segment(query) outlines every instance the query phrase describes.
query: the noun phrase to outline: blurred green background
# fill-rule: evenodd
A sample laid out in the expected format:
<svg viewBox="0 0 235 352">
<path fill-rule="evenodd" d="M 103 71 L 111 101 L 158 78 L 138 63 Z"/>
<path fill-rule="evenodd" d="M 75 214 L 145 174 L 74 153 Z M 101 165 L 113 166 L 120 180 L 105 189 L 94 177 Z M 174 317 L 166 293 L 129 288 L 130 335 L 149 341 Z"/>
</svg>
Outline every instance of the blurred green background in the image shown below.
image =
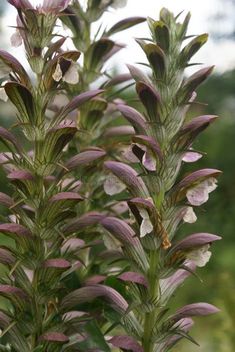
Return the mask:
<svg viewBox="0 0 235 352">
<path fill-rule="evenodd" d="M 223 240 L 215 244 L 212 249 L 213 255 L 208 265 L 197 272 L 201 280 L 193 277 L 188 280 L 178 293 L 173 302 L 174 308 L 182 305 L 199 301 L 205 301 L 216 305 L 221 309 L 221 313 L 204 319 L 197 319 L 191 334 L 200 343 L 200 347 L 192 345 L 189 341 L 184 341 L 176 347 L 174 351 L 187 352 L 201 351 L 208 352 L 235 352 L 235 335 L 234 331 L 235 321 L 235 226 L 235 95 L 235 69 L 230 69 L 223 72 L 214 74 L 199 90 L 197 100 L 208 105 L 202 104 L 195 105 L 192 112 L 194 116 L 205 114 L 215 114 L 220 116 L 216 122 L 200 136 L 194 146 L 196 150 L 206 152 L 205 156 L 194 165 L 190 165 L 190 168 L 210 167 L 222 170 L 224 174 L 220 177 L 218 189 L 210 195 L 209 202 L 197 211 L 198 221 L 193 225 L 185 225 L 183 231 L 187 234 L 200 231 L 213 233 L 223 236 Z M 228 5 L 229 13 L 224 6 L 222 11 L 214 14 L 208 19 L 214 42 L 235 40 L 235 33 L 231 19 L 235 17 L 235 1 L 225 0 Z M 8 105 L 0 102 L 0 126 L 10 126 L 13 122 L 12 118 L 13 114 Z M 0 191 L 11 192 L 6 183 L 4 175 L 0 170 Z M 4 16 L 2 5 L 7 3 L 0 1 L 0 15 Z M 4 209 L 0 209 L 0 221 L 3 214 Z M 225 22 L 230 25 L 222 26 Z M 130 93 L 129 98 L 134 95 Z M 187 173 L 188 167 L 184 169 Z"/>
</svg>

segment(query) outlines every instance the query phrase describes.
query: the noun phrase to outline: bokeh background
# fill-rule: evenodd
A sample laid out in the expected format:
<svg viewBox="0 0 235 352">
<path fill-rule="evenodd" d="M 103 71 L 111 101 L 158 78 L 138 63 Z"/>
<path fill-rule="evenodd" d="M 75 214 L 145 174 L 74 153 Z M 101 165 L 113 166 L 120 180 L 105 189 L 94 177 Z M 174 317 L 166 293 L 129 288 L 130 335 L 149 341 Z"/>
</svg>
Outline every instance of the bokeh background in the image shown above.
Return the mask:
<svg viewBox="0 0 235 352">
<path fill-rule="evenodd" d="M 176 14 L 184 10 L 183 15 L 190 11 L 192 16 L 188 34 L 198 34 L 209 31 L 210 37 L 209 43 L 195 56 L 195 60 L 206 65 L 215 65 L 214 75 L 199 89 L 198 101 L 203 102 L 190 112 L 195 116 L 205 114 L 214 114 L 219 115 L 219 119 L 199 138 L 194 148 L 207 153 L 194 167 L 211 167 L 223 170 L 217 191 L 212 193 L 209 201 L 198 213 L 198 222 L 194 225 L 187 225 L 183 230 L 185 234 L 198 231 L 215 233 L 223 236 L 223 241 L 214 245 L 212 258 L 206 267 L 197 271 L 199 278 L 193 277 L 188 280 L 175 297 L 173 303 L 176 308 L 182 304 L 200 301 L 207 301 L 221 308 L 221 313 L 215 316 L 197 320 L 191 336 L 200 342 L 200 347 L 192 345 L 187 340 L 176 347 L 174 351 L 187 352 L 201 351 L 206 352 L 235 352 L 235 335 L 234 331 L 235 321 L 235 228 L 235 19 L 235 0 L 208 0 L 204 1 L 188 0 L 129 0 L 126 8 L 105 13 L 104 20 L 108 26 L 125 17 L 139 15 L 157 18 L 159 11 L 163 6 L 168 8 Z M 128 72 L 124 63 L 134 63 L 144 61 L 144 56 L 133 38 L 139 37 L 143 38 L 148 36 L 146 23 L 118 35 L 118 41 L 127 43 L 127 48 L 121 51 L 115 59 L 109 63 L 111 69 L 114 65 L 117 71 Z M 8 5 L 6 0 L 0 0 L 0 36 L 1 48 L 11 51 L 27 66 L 27 62 L 25 62 L 22 48 L 16 49 L 10 47 L 10 37 L 14 30 L 11 26 L 15 26 L 15 11 Z M 0 103 L 0 125 L 8 127 L 14 123 L 13 112 L 8 104 Z M 9 192 L 4 176 L 0 171 L 0 191 Z M 135 92 L 130 91 L 125 94 L 129 100 Z M 0 222 L 4 211 L 0 208 Z M 31 1 L 37 5 L 38 1 Z"/>
</svg>

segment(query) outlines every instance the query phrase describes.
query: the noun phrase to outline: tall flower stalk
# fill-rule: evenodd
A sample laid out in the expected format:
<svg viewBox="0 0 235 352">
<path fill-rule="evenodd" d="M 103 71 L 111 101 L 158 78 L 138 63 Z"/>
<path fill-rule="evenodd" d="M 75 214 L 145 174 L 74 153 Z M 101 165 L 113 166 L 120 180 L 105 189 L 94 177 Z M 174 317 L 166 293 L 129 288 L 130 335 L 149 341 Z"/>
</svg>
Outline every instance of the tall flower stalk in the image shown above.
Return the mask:
<svg viewBox="0 0 235 352">
<path fill-rule="evenodd" d="M 133 351 L 156 352 L 167 351 L 179 340 L 184 337 L 194 341 L 188 334 L 193 323 L 192 317 L 196 315 L 206 315 L 219 311 L 214 306 L 204 303 L 195 303 L 179 309 L 174 313 L 169 312 L 169 300 L 183 281 L 199 267 L 204 266 L 212 255 L 209 250 L 212 242 L 219 240 L 219 236 L 207 233 L 198 233 L 179 239 L 177 235 L 178 228 L 184 223 L 192 223 L 196 221 L 195 209 L 208 200 L 209 195 L 217 186 L 217 177 L 221 171 L 214 169 L 204 169 L 193 172 L 182 177 L 180 172 L 183 163 L 197 161 L 203 154 L 193 149 L 193 143 L 198 134 L 215 120 L 216 116 L 201 116 L 192 118 L 186 114 L 190 106 L 195 103 L 196 95 L 195 90 L 209 75 L 214 67 L 203 68 L 185 79 L 184 69 L 192 65 L 191 60 L 193 56 L 207 40 L 207 34 L 196 36 L 185 45 L 184 41 L 189 38 L 186 33 L 190 17 L 189 13 L 181 24 L 178 19 L 166 9 L 162 9 L 158 21 L 149 18 L 148 22 L 152 37 L 147 40 L 136 40 L 146 55 L 152 75 L 147 75 L 137 68 L 130 65 L 130 72 L 136 82 L 136 90 L 143 108 L 139 111 L 122 103 L 117 108 L 127 120 L 134 126 L 135 132 L 129 152 L 129 159 L 135 165 L 135 169 L 119 161 L 106 161 L 105 168 L 115 176 L 106 175 L 113 180 L 108 182 L 108 194 L 121 193 L 126 186 L 129 193 L 128 205 L 134 218 L 130 227 L 125 220 L 109 217 L 102 220 L 102 225 L 121 242 L 124 256 L 128 258 L 127 263 L 128 271 L 118 277 L 127 283 L 130 300 L 130 307 L 136 320 L 135 324 L 127 323 L 123 317 L 123 327 L 129 335 L 130 344 L 134 336 L 139 344 L 138 348 L 129 348 Z M 121 335 L 116 345 L 124 349 Z"/>
<path fill-rule="evenodd" d="M 12 196 L 0 193 L 0 204 L 8 208 L 9 214 L 6 221 L 0 224 L 0 232 L 11 239 L 9 243 L 0 247 L 0 263 L 8 268 L 0 283 L 0 296 L 4 298 L 4 307 L 0 311 L 0 350 L 13 352 L 102 351 L 109 352 L 114 349 L 136 352 L 168 352 L 183 336 L 195 342 L 189 334 L 195 316 L 215 313 L 219 309 L 207 303 L 195 303 L 182 307 L 172 314 L 169 310 L 171 297 L 188 276 L 195 273 L 196 267 L 204 266 L 211 256 L 210 247 L 220 236 L 207 233 L 196 233 L 181 239 L 178 235 L 179 225 L 196 222 L 195 209 L 207 201 L 211 192 L 216 188 L 219 169 L 202 169 L 182 177 L 181 167 L 184 162 L 196 162 L 203 155 L 192 146 L 196 136 L 215 120 L 215 116 L 187 117 L 186 112 L 196 99 L 195 88 L 207 78 L 213 68 L 206 68 L 185 79 L 184 71 L 192 57 L 208 39 L 206 34 L 196 37 L 183 47 L 190 15 L 181 23 L 166 9 L 161 10 L 159 22 L 148 18 L 152 39 L 138 41 L 147 56 L 152 74 L 147 75 L 137 68 L 129 65 L 130 74 L 110 78 L 97 90 L 86 91 L 105 73 L 104 64 L 120 47 L 109 38 L 113 34 L 143 21 L 143 18 L 131 18 L 121 21 L 92 40 L 91 25 L 110 7 L 124 6 L 125 0 L 89 0 L 85 10 L 78 1 L 59 0 L 44 0 L 41 6 L 34 7 L 28 0 L 8 0 L 18 11 L 16 31 L 11 39 L 14 46 L 23 43 L 32 72 L 30 77 L 18 59 L 0 49 L 1 79 L 0 97 L 4 100 L 9 99 L 17 110 L 17 136 L 10 130 L 0 127 L 0 138 L 8 150 L 0 155 L 0 161 L 13 190 Z M 142 107 L 139 111 L 116 99 L 119 93 L 112 90 L 116 84 L 126 82 L 132 76 L 136 83 L 136 90 Z M 69 27 L 77 50 L 63 50 L 65 37 L 55 38 L 59 18 Z M 121 113 L 131 125 L 112 126 L 112 122 Z M 108 176 L 104 179 L 101 162 L 108 155 L 116 161 L 104 161 L 104 169 Z M 131 146 L 123 148 L 122 140 L 132 136 Z M 120 193 L 118 200 L 108 196 Z M 77 64 L 82 51 L 84 61 Z M 127 204 L 132 215 L 127 216 Z"/>
</svg>

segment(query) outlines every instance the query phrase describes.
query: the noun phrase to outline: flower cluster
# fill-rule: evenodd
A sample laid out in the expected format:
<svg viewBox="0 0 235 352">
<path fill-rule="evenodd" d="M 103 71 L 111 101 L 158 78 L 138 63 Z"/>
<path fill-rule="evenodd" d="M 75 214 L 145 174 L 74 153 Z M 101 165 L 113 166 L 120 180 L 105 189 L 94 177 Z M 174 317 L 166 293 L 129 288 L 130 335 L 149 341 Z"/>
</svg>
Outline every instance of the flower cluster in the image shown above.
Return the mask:
<svg viewBox="0 0 235 352">
<path fill-rule="evenodd" d="M 18 10 L 17 28 L 10 41 L 15 47 L 23 43 L 32 72 L 30 76 L 19 61 L 7 52 L 0 50 L 1 77 L 0 98 L 13 104 L 17 111 L 17 135 L 0 126 L 0 139 L 8 150 L 0 154 L 0 163 L 13 190 L 11 196 L 0 192 L 0 204 L 8 209 L 7 220 L 0 224 L 0 232 L 10 238 L 9 243 L 0 246 L 0 261 L 7 269 L 0 281 L 0 297 L 6 300 L 6 307 L 0 310 L 0 349 L 13 352 L 101 351 L 166 352 L 183 337 L 193 340 L 189 334 L 194 317 L 216 313 L 219 309 L 207 303 L 194 303 L 170 312 L 169 307 L 171 297 L 188 276 L 207 263 L 211 256 L 210 246 L 221 237 L 208 233 L 197 233 L 178 239 L 178 228 L 185 223 L 194 223 L 197 219 L 195 209 L 207 201 L 211 192 L 215 190 L 220 170 L 204 169 L 180 177 L 181 164 L 196 162 L 203 154 L 193 149 L 193 143 L 198 134 L 215 120 L 215 116 L 186 117 L 186 113 L 196 98 L 195 88 L 209 76 L 212 68 L 205 68 L 185 79 L 184 71 L 192 57 L 208 39 L 206 34 L 197 36 L 184 46 L 189 18 L 188 14 L 182 23 L 168 10 L 162 9 L 159 20 L 147 19 L 152 36 L 150 40 L 136 40 L 147 56 L 151 72 L 147 75 L 136 67 L 129 66 L 130 73 L 111 77 L 105 70 L 106 61 L 124 46 L 111 40 L 112 35 L 144 21 L 143 17 L 133 17 L 120 21 L 93 38 L 91 34 L 92 25 L 107 9 L 125 6 L 126 1 L 106 0 L 88 0 L 86 8 L 82 7 L 79 1 L 59 0 L 44 0 L 41 6 L 34 6 L 27 0 L 7 0 Z M 140 111 L 127 105 L 120 97 L 117 86 L 131 80 L 135 81 L 137 95 L 141 106 Z M 75 50 L 64 50 L 65 37 L 56 38 L 59 20 L 70 29 Z M 98 86 L 98 90 L 90 90 L 92 84 Z M 127 120 L 129 124 L 123 124 L 123 117 Z"/>
</svg>

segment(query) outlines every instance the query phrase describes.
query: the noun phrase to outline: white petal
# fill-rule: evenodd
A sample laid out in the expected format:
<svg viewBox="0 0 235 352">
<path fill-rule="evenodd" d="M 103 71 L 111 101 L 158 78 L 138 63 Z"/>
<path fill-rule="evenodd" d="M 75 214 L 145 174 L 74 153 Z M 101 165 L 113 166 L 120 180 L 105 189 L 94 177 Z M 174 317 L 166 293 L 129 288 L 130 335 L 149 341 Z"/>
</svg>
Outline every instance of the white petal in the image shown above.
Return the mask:
<svg viewBox="0 0 235 352">
<path fill-rule="evenodd" d="M 154 156 L 150 153 L 149 152 L 145 152 L 142 159 L 142 163 L 145 167 L 147 170 L 152 171 L 156 171 L 156 158 L 154 158 Z"/>
<path fill-rule="evenodd" d="M 140 237 L 144 237 L 147 234 L 151 233 L 153 230 L 153 226 L 149 218 L 144 218 L 142 222 L 140 228 Z"/>
<path fill-rule="evenodd" d="M 5 91 L 5 88 L 4 87 L 0 87 L 0 99 L 6 102 L 8 99 L 8 97 Z"/>
<path fill-rule="evenodd" d="M 192 163 L 190 162 L 195 162 L 201 158 L 202 156 L 203 155 L 197 152 L 193 152 L 189 151 L 191 152 L 186 152 L 183 157 L 182 160 L 185 162 Z"/>
<path fill-rule="evenodd" d="M 26 269 L 28 268 L 23 267 L 23 269 L 30 282 L 32 283 L 34 275 L 34 270 Z"/>
<path fill-rule="evenodd" d="M 205 266 L 210 259 L 212 253 L 208 250 L 210 246 L 208 243 L 207 245 L 200 247 L 202 248 L 196 249 L 187 254 L 187 258 L 193 261 L 198 267 L 202 267 Z"/>
<path fill-rule="evenodd" d="M 106 179 L 104 183 L 104 190 L 106 194 L 111 195 L 117 194 L 121 192 L 126 188 L 125 184 L 122 183 L 117 177 L 113 175 L 109 175 Z"/>
<path fill-rule="evenodd" d="M 202 185 L 203 186 L 199 185 L 197 186 L 192 188 L 187 191 L 186 196 L 190 204 L 197 206 L 199 206 L 207 202 L 208 198 L 209 198 L 207 189 Z"/>
<path fill-rule="evenodd" d="M 55 81 L 58 82 L 61 80 L 62 76 L 62 71 L 59 63 L 57 63 L 56 68 L 52 76 Z"/>
<path fill-rule="evenodd" d="M 187 207 L 186 211 L 183 218 L 184 222 L 188 223 L 192 223 L 196 222 L 197 218 L 196 213 L 195 215 L 194 211 L 192 207 Z"/>
<path fill-rule="evenodd" d="M 132 147 L 130 146 L 126 147 L 122 147 L 120 151 L 122 155 L 126 162 L 127 161 L 132 163 L 136 163 L 140 161 L 139 160 L 132 151 Z"/>
<path fill-rule="evenodd" d="M 19 30 L 16 30 L 12 35 L 10 38 L 11 46 L 16 47 L 17 47 L 21 46 L 22 42 L 22 38 L 20 33 Z"/>
<path fill-rule="evenodd" d="M 79 78 L 78 69 L 77 65 L 73 63 L 72 62 L 69 68 L 63 77 L 63 81 L 64 81 L 69 84 L 77 84 L 79 82 Z"/>
<path fill-rule="evenodd" d="M 204 183 L 207 188 L 208 193 L 210 193 L 216 189 L 217 187 L 217 179 L 213 177 L 210 178 L 204 181 Z"/>
<path fill-rule="evenodd" d="M 122 214 L 128 211 L 129 207 L 128 208 L 127 202 L 123 201 L 116 203 L 115 205 L 111 207 L 112 210 L 118 214 Z"/>
<path fill-rule="evenodd" d="M 146 209 L 140 207 L 138 208 L 140 216 L 144 219 L 149 219 L 149 215 Z"/>
</svg>

